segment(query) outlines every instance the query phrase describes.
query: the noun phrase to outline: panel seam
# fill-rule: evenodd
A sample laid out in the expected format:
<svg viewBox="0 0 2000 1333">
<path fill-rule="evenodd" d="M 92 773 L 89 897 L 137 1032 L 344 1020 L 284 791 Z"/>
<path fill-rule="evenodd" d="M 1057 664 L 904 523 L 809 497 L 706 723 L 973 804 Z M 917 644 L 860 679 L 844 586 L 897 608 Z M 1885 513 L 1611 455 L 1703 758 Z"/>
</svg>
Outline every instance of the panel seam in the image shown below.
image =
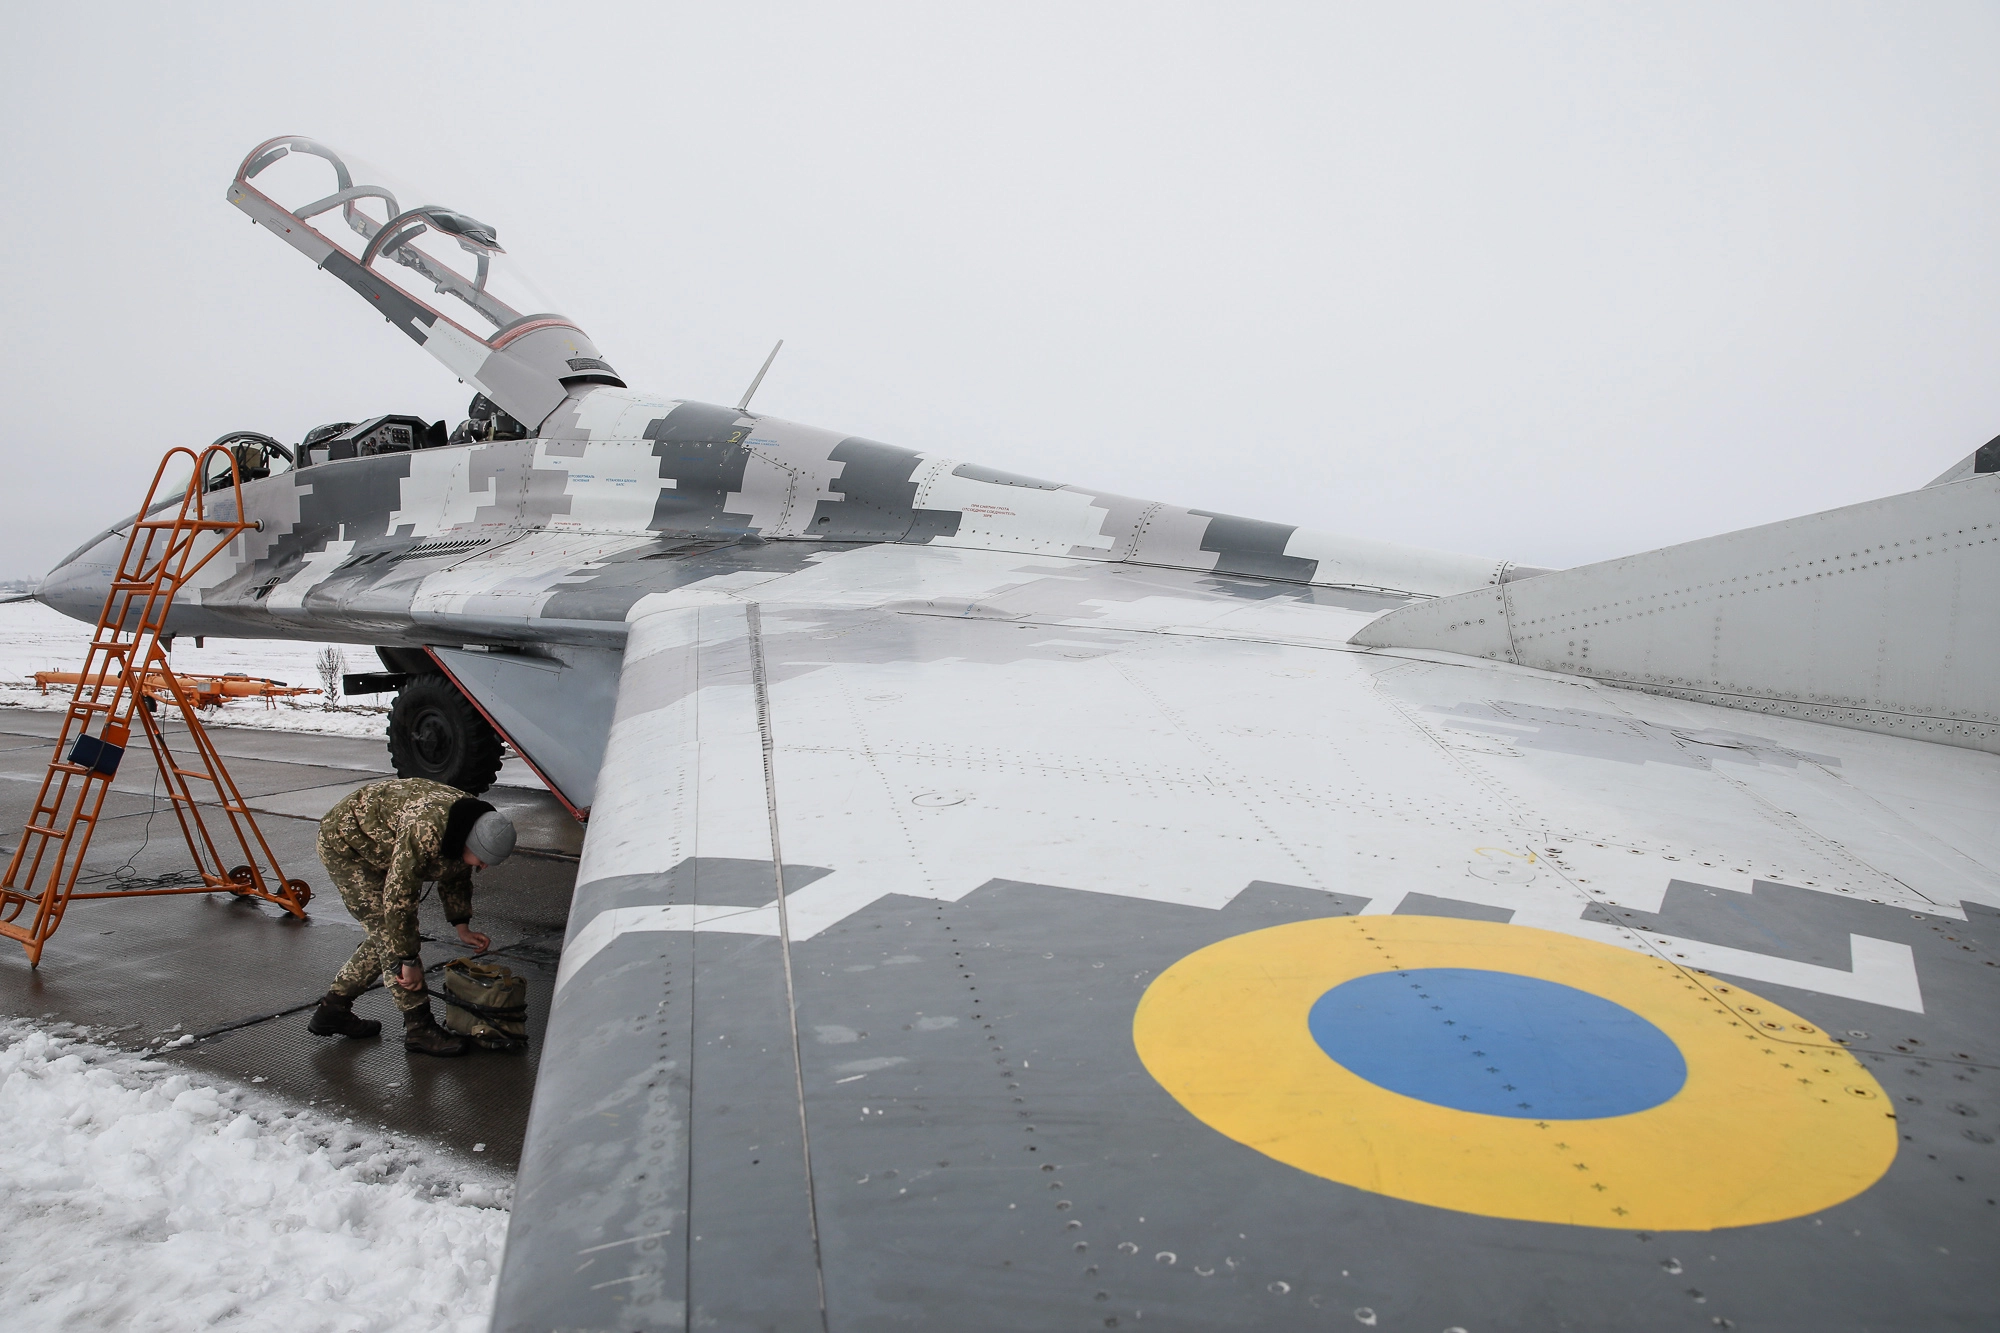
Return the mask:
<svg viewBox="0 0 2000 1333">
<path fill-rule="evenodd" d="M 809 1226 L 813 1249 L 821 1329 L 828 1329 L 826 1292 L 803 1078 L 802 1048 L 800 1039 L 775 782 L 774 744 L 767 676 L 761 631 L 761 606 L 755 602 L 745 603 L 747 631 L 763 767 L 769 833 L 776 892 L 780 945 L 793 1057 Z"/>
</svg>

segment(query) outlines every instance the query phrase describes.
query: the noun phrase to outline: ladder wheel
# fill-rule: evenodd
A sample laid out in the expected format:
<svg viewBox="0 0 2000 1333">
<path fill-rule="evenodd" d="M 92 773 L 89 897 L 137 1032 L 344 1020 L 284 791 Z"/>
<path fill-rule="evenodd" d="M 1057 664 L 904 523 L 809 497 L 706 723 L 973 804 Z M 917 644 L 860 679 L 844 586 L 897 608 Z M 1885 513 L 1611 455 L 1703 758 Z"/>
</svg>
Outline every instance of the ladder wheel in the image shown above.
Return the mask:
<svg viewBox="0 0 2000 1333">
<path fill-rule="evenodd" d="M 251 867 L 247 865 L 242 865 L 229 870 L 228 877 L 233 884 L 247 886 L 254 886 L 255 880 Z M 233 889 L 231 891 L 235 896 L 242 897 L 252 896 L 245 890 Z"/>
<path fill-rule="evenodd" d="M 286 887 L 290 889 L 298 905 L 303 908 L 309 903 L 313 895 L 312 889 L 305 881 L 294 879 L 286 882 Z"/>
<path fill-rule="evenodd" d="M 399 691 L 389 713 L 387 747 L 398 777 L 425 778 L 475 794 L 489 789 L 501 766 L 502 744 L 499 735 L 471 703 L 442 675 L 428 674 L 412 678 Z"/>
</svg>

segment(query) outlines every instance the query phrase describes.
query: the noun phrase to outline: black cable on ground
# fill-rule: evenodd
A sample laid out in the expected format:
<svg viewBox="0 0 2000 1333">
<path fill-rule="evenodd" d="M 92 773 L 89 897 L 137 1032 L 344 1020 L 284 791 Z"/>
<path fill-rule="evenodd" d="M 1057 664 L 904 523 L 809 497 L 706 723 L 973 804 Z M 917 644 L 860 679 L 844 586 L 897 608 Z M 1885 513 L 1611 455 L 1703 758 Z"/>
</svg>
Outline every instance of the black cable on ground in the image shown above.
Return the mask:
<svg viewBox="0 0 2000 1333">
<path fill-rule="evenodd" d="M 194 1044 L 213 1037 L 301 1012 L 316 1007 L 320 997 L 315 998 L 275 1012 L 242 1019 L 194 1034 Z M 514 951 L 526 949 L 562 932 L 548 931 L 496 949 L 489 949 L 486 954 L 474 957 L 491 958 L 503 955 L 519 956 Z M 454 959 L 445 959 L 425 967 L 426 976 L 441 969 Z M 383 987 L 383 983 L 378 976 L 361 993 Z M 426 995 L 443 995 L 427 988 Z M 530 961 L 523 956 L 522 961 Z"/>
<path fill-rule="evenodd" d="M 142 830 L 142 842 L 123 864 L 110 871 L 78 876 L 78 884 L 95 884 L 115 879 L 134 884 L 143 884 L 149 887 L 165 887 L 186 882 L 187 876 L 152 876 L 141 880 L 133 869 L 136 859 L 149 845 L 151 824 L 157 812 L 157 791 L 160 775 L 156 766 L 149 792 L 149 809 Z"/>
</svg>

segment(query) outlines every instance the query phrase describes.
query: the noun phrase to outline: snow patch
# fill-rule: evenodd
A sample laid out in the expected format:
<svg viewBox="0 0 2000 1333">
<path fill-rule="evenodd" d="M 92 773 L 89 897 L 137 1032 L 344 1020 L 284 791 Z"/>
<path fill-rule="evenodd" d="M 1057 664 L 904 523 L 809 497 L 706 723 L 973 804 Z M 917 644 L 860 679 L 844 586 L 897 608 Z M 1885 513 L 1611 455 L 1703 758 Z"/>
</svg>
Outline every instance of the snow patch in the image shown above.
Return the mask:
<svg viewBox="0 0 2000 1333">
<path fill-rule="evenodd" d="M 285 1329 L 289 1333 L 371 1333 L 407 1330 L 478 1333 L 486 1328 L 511 1202 L 511 1186 L 498 1173 L 479 1177 L 415 1144 L 368 1133 L 237 1087 L 213 1086 L 163 1063 L 13 1020 L 0 1022 L 0 1304 L 10 1333 L 113 1328 L 159 1333 L 201 1329 Z"/>
<path fill-rule="evenodd" d="M 0 604 L 0 706 L 59 712 L 68 706 L 72 687 L 54 686 L 42 694 L 32 681 L 36 671 L 81 669 L 94 628 L 35 602 Z M 349 672 L 381 671 L 381 664 L 371 649 L 352 645 L 207 637 L 199 648 L 185 635 L 177 640 L 169 656 L 175 670 L 188 673 L 241 674 L 312 688 L 321 687 L 314 660 L 324 647 L 333 646 L 346 656 Z M 257 699 L 228 700 L 202 715 L 206 724 L 379 739 L 385 732 L 386 696 L 371 696 L 363 703 L 342 702 L 330 712 L 319 695 L 269 702 Z"/>
</svg>

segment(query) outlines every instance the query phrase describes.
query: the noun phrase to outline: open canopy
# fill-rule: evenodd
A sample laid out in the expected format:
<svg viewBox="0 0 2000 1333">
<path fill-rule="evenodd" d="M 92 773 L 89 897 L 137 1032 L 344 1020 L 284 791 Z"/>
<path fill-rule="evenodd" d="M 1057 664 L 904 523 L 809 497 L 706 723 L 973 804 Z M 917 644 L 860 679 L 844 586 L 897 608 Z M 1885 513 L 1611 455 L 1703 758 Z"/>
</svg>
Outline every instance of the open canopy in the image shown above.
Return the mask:
<svg viewBox="0 0 2000 1333">
<path fill-rule="evenodd" d="M 387 319 L 524 423 L 537 424 L 572 390 L 593 383 L 622 383 L 575 323 L 558 313 L 500 241 L 496 226 L 450 207 L 430 201 L 380 170 L 308 137 L 284 136 L 261 143 L 245 158 L 232 184 L 229 200 L 378 307 Z"/>
</svg>

